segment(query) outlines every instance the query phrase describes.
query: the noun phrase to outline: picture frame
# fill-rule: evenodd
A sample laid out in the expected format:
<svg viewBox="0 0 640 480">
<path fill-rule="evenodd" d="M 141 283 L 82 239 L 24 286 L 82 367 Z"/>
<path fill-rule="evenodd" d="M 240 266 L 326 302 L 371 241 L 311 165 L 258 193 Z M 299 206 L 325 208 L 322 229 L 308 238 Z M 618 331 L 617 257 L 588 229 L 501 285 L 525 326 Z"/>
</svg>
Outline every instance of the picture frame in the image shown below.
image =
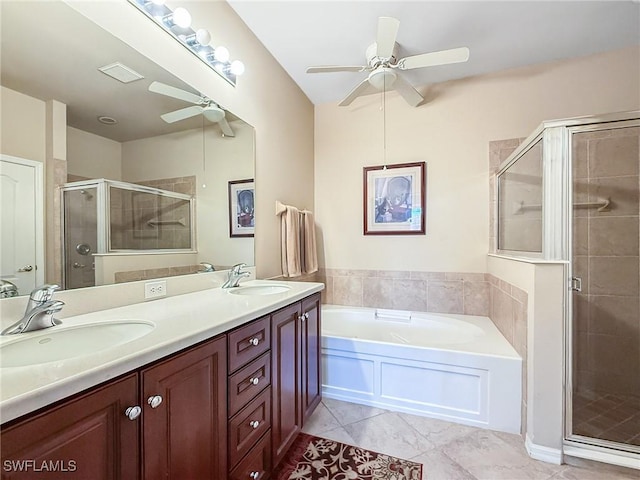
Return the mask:
<svg viewBox="0 0 640 480">
<path fill-rule="evenodd" d="M 364 185 L 363 198 L 364 235 L 425 235 L 426 185 L 426 162 L 421 162 L 363 167 L 363 181 Z"/>
<path fill-rule="evenodd" d="M 228 181 L 229 205 L 229 221 L 230 237 L 254 237 L 255 227 L 255 219 L 254 215 L 255 201 L 255 184 L 254 179 L 245 179 L 241 180 Z"/>
</svg>

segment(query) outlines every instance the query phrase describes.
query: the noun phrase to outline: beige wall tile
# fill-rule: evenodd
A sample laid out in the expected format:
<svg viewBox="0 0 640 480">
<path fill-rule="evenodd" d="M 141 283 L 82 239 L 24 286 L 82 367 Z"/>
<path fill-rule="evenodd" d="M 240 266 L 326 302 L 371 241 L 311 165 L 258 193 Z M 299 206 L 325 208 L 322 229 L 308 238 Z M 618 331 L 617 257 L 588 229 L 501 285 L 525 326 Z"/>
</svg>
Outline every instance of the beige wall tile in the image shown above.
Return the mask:
<svg viewBox="0 0 640 480">
<path fill-rule="evenodd" d="M 611 201 L 611 210 L 608 212 L 600 212 L 596 209 L 588 209 L 590 217 L 630 215 L 637 216 L 639 211 L 639 202 L 640 198 L 638 184 L 638 176 L 628 176 L 626 177 L 614 177 L 593 179 L 590 183 L 589 188 L 589 200 L 594 202 L 599 200 L 609 198 Z"/>
<path fill-rule="evenodd" d="M 508 341 L 513 345 L 514 331 L 514 324 L 513 303 L 512 298 L 501 289 L 494 289 L 492 299 L 492 319 L 498 328 Z"/>
<path fill-rule="evenodd" d="M 427 282 L 420 280 L 411 280 L 395 279 L 393 282 L 393 287 L 392 308 L 401 310 L 422 311 L 428 311 L 427 292 Z"/>
<path fill-rule="evenodd" d="M 587 217 L 574 217 L 573 222 L 573 255 L 587 255 L 588 253 L 589 238 L 588 219 Z"/>
<path fill-rule="evenodd" d="M 444 313 L 463 314 L 463 282 L 459 281 L 448 282 L 444 281 L 433 281 L 428 283 L 428 311 L 436 313 Z"/>
<path fill-rule="evenodd" d="M 638 217 L 594 217 L 589 220 L 589 255 L 639 256 L 639 228 Z M 574 240 L 574 248 L 577 248 L 576 243 Z"/>
<path fill-rule="evenodd" d="M 396 279 L 408 279 L 412 276 L 410 271 L 397 271 L 383 270 L 379 270 L 374 272 L 376 277 Z"/>
<path fill-rule="evenodd" d="M 490 285 L 488 282 L 480 281 L 465 281 L 463 284 L 464 293 L 463 294 L 463 313 L 467 315 L 474 315 L 489 316 L 490 310 L 490 297 L 489 293 Z"/>
<path fill-rule="evenodd" d="M 640 338 L 640 308 L 639 301 L 637 296 L 624 297 L 618 296 L 610 296 L 590 295 L 588 305 L 589 310 L 588 325 L 588 331 L 591 333 L 597 333 L 615 335 L 623 337 L 631 337 Z"/>
<path fill-rule="evenodd" d="M 573 328 L 578 332 L 589 332 L 589 315 L 590 307 L 588 295 L 576 294 L 572 294 L 573 308 Z"/>
<path fill-rule="evenodd" d="M 581 136 L 581 132 L 573 136 L 572 147 L 572 178 L 584 178 L 588 177 L 588 140 L 582 137 Z"/>
<path fill-rule="evenodd" d="M 517 352 L 525 359 L 527 352 L 527 319 L 526 306 L 514 299 L 512 300 L 513 316 L 513 345 Z"/>
<path fill-rule="evenodd" d="M 618 136 L 593 140 L 589 141 L 589 176 L 593 178 L 596 177 L 604 177 L 632 175 L 637 176 L 639 173 L 639 160 L 640 156 L 638 138 L 634 136 Z"/>
<path fill-rule="evenodd" d="M 416 271 L 412 271 L 410 278 L 417 280 L 434 281 L 445 280 L 445 272 L 432 272 Z"/>
<path fill-rule="evenodd" d="M 333 279 L 333 303 L 340 305 L 363 306 L 363 280 L 361 277 L 351 276 L 335 276 Z"/>
<path fill-rule="evenodd" d="M 610 295 L 637 296 L 640 288 L 640 275 L 638 257 L 591 257 L 589 261 L 589 293 L 593 295 Z"/>
<path fill-rule="evenodd" d="M 638 366 L 640 355 L 640 345 L 635 337 L 622 337 L 615 335 L 593 334 L 588 334 L 589 349 L 588 366 L 590 371 L 594 372 L 609 373 L 613 372 L 631 377 L 638 377 Z"/>
<path fill-rule="evenodd" d="M 394 290 L 394 283 L 393 279 L 377 278 L 366 278 L 362 285 L 363 297 L 363 301 L 362 305 L 367 307 L 388 308 L 393 308 Z"/>
</svg>

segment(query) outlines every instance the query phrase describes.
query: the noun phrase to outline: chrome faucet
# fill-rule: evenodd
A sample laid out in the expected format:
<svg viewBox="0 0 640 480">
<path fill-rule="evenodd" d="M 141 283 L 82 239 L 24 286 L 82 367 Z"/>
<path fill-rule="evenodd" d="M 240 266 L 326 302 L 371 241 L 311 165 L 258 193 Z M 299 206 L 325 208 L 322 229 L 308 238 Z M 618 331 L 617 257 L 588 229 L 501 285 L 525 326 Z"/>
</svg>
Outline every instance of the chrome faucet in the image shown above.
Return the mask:
<svg viewBox="0 0 640 480">
<path fill-rule="evenodd" d="M 53 318 L 53 315 L 61 310 L 64 305 L 63 301 L 52 300 L 53 293 L 60 288 L 58 285 L 45 285 L 35 289 L 31 293 L 24 315 L 19 321 L 0 332 L 0 335 L 8 335 L 22 333 L 35 330 L 47 328 L 60 324 L 61 321 Z"/>
<path fill-rule="evenodd" d="M 229 271 L 227 281 L 223 284 L 221 288 L 227 289 L 228 288 L 234 288 L 239 286 L 239 282 L 241 278 L 250 276 L 250 272 L 246 271 L 242 271 L 242 268 L 246 267 L 245 263 L 235 264 Z"/>
</svg>

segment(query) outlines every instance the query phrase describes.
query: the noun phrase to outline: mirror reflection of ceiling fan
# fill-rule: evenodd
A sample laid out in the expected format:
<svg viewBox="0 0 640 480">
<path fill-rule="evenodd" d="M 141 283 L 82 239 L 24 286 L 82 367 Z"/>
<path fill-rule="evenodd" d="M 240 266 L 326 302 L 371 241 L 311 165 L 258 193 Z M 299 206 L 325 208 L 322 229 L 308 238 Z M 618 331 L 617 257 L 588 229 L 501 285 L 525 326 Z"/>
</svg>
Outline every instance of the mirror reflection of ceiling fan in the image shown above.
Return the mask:
<svg viewBox="0 0 640 480">
<path fill-rule="evenodd" d="M 168 123 L 173 123 L 201 114 L 208 120 L 219 125 L 224 136 L 232 137 L 236 136 L 225 117 L 225 110 L 210 99 L 204 96 L 199 96 L 190 92 L 160 82 L 154 81 L 149 86 L 149 91 L 196 104 L 194 105 L 160 115 L 163 120 Z"/>
<path fill-rule="evenodd" d="M 396 39 L 400 21 L 391 17 L 379 17 L 376 42 L 370 45 L 366 50 L 367 66 L 315 66 L 307 68 L 306 73 L 355 72 L 369 72 L 368 77 L 358 84 L 338 106 L 346 106 L 352 103 L 357 97 L 382 90 L 394 89 L 412 106 L 418 106 L 424 99 L 420 93 L 397 72 L 406 70 L 464 62 L 469 59 L 469 49 L 464 47 L 410 56 L 397 60 L 398 45 Z"/>
</svg>

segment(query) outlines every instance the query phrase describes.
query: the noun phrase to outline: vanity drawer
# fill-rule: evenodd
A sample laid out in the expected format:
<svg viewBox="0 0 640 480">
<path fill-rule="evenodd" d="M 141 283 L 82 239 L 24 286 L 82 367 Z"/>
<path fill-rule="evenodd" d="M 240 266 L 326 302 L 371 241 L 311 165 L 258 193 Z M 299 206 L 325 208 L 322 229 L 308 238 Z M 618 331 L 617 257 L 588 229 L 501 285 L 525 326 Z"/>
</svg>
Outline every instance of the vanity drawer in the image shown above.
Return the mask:
<svg viewBox="0 0 640 480">
<path fill-rule="evenodd" d="M 271 384 L 271 356 L 269 351 L 263 355 L 238 371 L 229 377 L 228 390 L 228 414 L 230 418 L 239 411 L 261 391 Z"/>
<path fill-rule="evenodd" d="M 265 352 L 270 349 L 270 316 L 265 316 L 228 334 L 228 371 L 233 372 L 244 365 L 253 360 Z"/>
<path fill-rule="evenodd" d="M 230 420 L 228 425 L 229 439 L 229 464 L 232 468 L 271 427 L 271 388 L 267 388 Z"/>
<path fill-rule="evenodd" d="M 271 472 L 271 435 L 269 430 L 265 434 L 251 450 L 230 473 L 229 480 L 266 480 L 269 476 Z"/>
</svg>

